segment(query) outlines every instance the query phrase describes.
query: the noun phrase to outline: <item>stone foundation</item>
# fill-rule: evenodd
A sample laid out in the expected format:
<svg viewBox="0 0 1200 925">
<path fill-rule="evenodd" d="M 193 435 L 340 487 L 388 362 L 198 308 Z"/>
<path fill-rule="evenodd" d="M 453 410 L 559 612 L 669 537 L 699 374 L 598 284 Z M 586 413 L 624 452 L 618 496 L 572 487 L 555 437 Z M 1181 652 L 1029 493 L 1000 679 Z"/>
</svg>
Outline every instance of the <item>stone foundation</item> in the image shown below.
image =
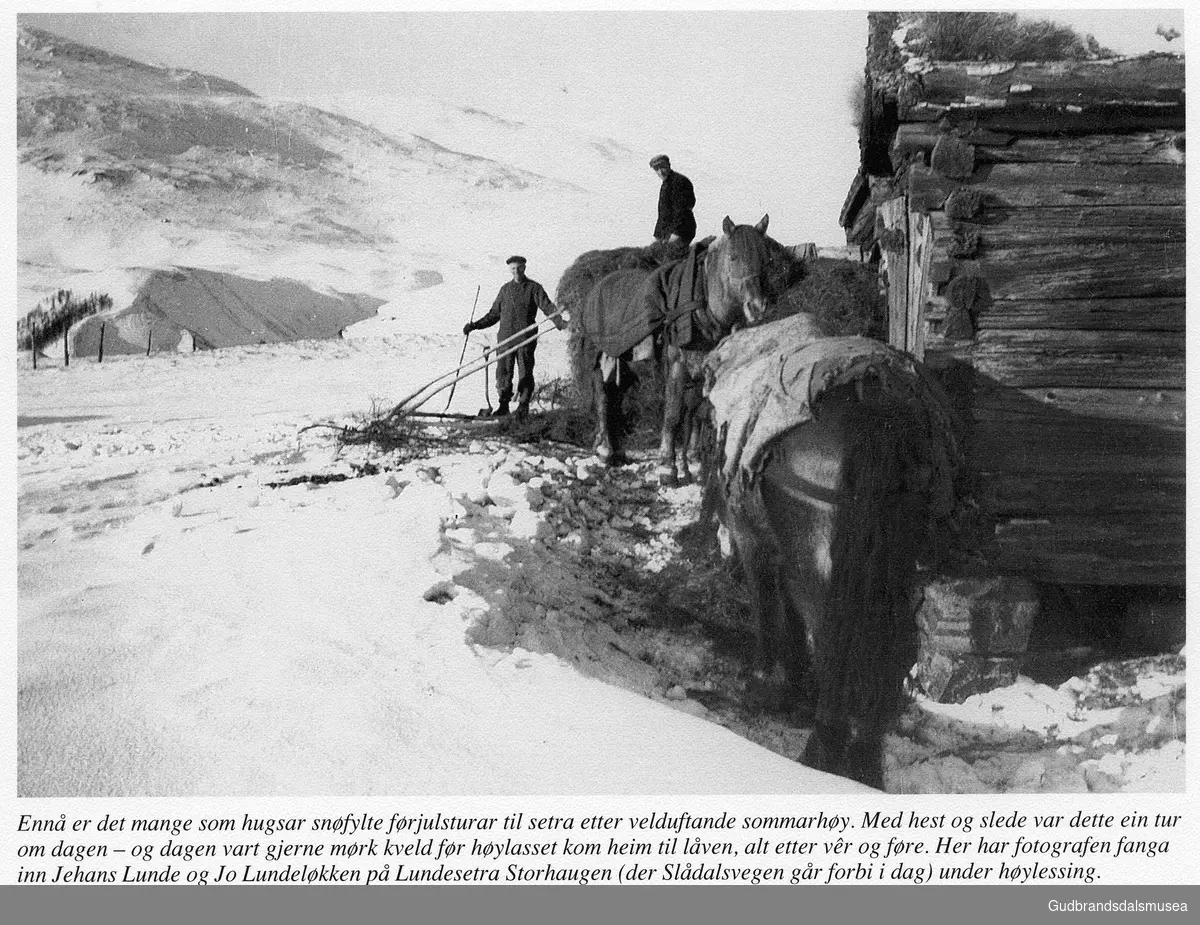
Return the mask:
<svg viewBox="0 0 1200 925">
<path fill-rule="evenodd" d="M 928 697 L 936 701 L 960 703 L 970 696 L 1014 683 L 1021 658 L 1027 647 L 1031 627 L 1039 611 L 1037 588 L 1030 582 L 1018 578 L 994 577 L 985 579 L 967 578 L 930 582 L 925 588 L 917 619 L 920 635 L 920 652 L 914 676 Z"/>
</svg>

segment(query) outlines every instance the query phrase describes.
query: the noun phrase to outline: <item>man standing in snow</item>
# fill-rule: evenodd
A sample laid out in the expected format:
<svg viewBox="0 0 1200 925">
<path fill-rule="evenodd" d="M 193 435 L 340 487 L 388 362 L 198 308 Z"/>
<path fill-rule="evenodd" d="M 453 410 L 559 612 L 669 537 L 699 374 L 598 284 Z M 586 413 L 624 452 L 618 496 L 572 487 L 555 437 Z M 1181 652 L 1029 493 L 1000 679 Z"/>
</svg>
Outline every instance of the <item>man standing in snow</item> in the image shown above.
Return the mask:
<svg viewBox="0 0 1200 925">
<path fill-rule="evenodd" d="M 515 255 L 506 260 L 513 278 L 502 286 L 489 312 L 477 321 L 467 323 L 463 329 L 464 336 L 477 329 L 485 329 L 499 322 L 498 343 L 502 342 L 535 323 L 538 309 L 553 320 L 557 329 L 564 330 L 566 324 L 540 283 L 525 276 L 526 258 Z M 535 338 L 496 362 L 496 382 L 500 406 L 492 413 L 497 416 L 507 415 L 513 392 L 514 358 L 518 373 L 517 391 L 518 403 L 517 416 L 523 418 L 527 413 L 534 386 L 534 356 L 537 342 Z M 519 339 L 499 349 L 509 350 L 523 339 Z M 537 332 L 530 332 L 526 337 L 531 337 Z"/>
<path fill-rule="evenodd" d="M 680 243 L 687 245 L 695 238 L 696 224 L 693 211 L 696 201 L 692 184 L 686 176 L 672 170 L 669 159 L 666 155 L 660 154 L 651 159 L 650 165 L 662 180 L 658 204 L 658 217 L 654 232 L 655 239 L 673 245 Z"/>
</svg>

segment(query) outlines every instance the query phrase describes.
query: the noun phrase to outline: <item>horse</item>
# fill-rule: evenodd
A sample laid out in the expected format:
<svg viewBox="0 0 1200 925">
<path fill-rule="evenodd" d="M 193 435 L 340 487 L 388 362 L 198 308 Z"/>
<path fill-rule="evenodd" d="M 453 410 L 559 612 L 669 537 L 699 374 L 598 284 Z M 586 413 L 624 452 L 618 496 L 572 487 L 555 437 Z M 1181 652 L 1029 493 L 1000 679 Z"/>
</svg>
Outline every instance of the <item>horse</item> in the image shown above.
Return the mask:
<svg viewBox="0 0 1200 925">
<path fill-rule="evenodd" d="M 911 358 L 866 338 L 824 338 L 798 315 L 769 346 L 782 358 L 776 362 L 754 356 L 751 376 L 739 378 L 729 369 L 731 340 L 709 362 L 708 396 L 716 401 L 714 426 L 723 430 L 722 463 L 709 473 L 704 505 L 715 511 L 741 563 L 758 626 L 758 673 L 781 679 L 791 698 L 815 697 L 814 726 L 802 759 L 806 765 L 883 789 L 883 737 L 905 704 L 904 680 L 917 658 L 918 630 L 912 593 L 919 560 L 946 510 L 946 483 L 956 449 L 948 405 L 934 383 L 922 377 Z M 748 386 L 772 397 L 759 406 L 777 419 L 753 450 L 756 423 L 737 429 Z M 821 358 L 799 374 L 790 345 L 799 342 Z M 749 469 L 724 457 L 736 453 L 754 454 Z M 800 384 L 781 400 L 777 381 Z M 742 351 L 746 357 L 764 348 L 761 340 Z M 713 395 L 724 374 L 726 393 Z"/>
<path fill-rule="evenodd" d="M 765 234 L 770 217 L 766 215 L 755 225 L 735 225 L 727 215 L 722 224 L 723 236 L 697 244 L 686 257 L 649 270 L 645 265 L 613 270 L 591 285 L 578 310 L 569 312 L 576 383 L 593 404 L 596 420 L 595 451 L 604 463 L 617 466 L 625 460 L 620 447 L 622 393 L 630 381 L 637 381 L 637 353 L 654 360 L 662 380 L 663 405 L 658 474 L 662 484 L 672 486 L 690 478 L 687 454 L 698 398 L 698 385 L 704 355 L 733 330 L 762 321 L 772 301 L 802 274 L 803 262 Z M 563 278 L 594 272 L 597 262 L 586 254 Z"/>
</svg>

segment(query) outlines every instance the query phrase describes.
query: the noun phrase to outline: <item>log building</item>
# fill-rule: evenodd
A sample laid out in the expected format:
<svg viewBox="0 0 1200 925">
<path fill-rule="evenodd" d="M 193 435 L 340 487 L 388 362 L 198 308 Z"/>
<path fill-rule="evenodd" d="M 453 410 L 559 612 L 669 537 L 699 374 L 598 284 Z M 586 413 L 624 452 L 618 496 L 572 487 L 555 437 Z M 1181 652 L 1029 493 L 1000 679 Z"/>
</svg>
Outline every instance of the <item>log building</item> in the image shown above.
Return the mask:
<svg viewBox="0 0 1200 925">
<path fill-rule="evenodd" d="M 1059 584 L 1183 586 L 1185 564 L 1185 252 L 1184 61 L 1176 55 L 1038 63 L 940 62 L 917 57 L 905 48 L 905 13 L 872 13 L 870 22 L 860 167 L 841 214 L 849 243 L 878 255 L 889 298 L 889 343 L 922 359 L 941 376 L 968 422 L 967 450 L 977 511 L 975 554 L 989 569 Z"/>
</svg>

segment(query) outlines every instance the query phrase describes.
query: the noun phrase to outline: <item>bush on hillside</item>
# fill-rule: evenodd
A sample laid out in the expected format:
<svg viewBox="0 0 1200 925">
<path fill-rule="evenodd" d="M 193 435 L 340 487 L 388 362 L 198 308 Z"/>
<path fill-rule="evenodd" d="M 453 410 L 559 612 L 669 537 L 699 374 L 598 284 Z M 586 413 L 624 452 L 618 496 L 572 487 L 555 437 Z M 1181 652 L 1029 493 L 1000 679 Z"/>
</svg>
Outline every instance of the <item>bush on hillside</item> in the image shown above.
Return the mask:
<svg viewBox="0 0 1200 925">
<path fill-rule="evenodd" d="M 37 306 L 17 322 L 17 349 L 39 351 L 48 343 L 60 336 L 78 321 L 112 307 L 112 299 L 106 294 L 93 293 L 78 301 L 71 291 L 60 289 L 46 300 L 39 302 Z"/>
</svg>

